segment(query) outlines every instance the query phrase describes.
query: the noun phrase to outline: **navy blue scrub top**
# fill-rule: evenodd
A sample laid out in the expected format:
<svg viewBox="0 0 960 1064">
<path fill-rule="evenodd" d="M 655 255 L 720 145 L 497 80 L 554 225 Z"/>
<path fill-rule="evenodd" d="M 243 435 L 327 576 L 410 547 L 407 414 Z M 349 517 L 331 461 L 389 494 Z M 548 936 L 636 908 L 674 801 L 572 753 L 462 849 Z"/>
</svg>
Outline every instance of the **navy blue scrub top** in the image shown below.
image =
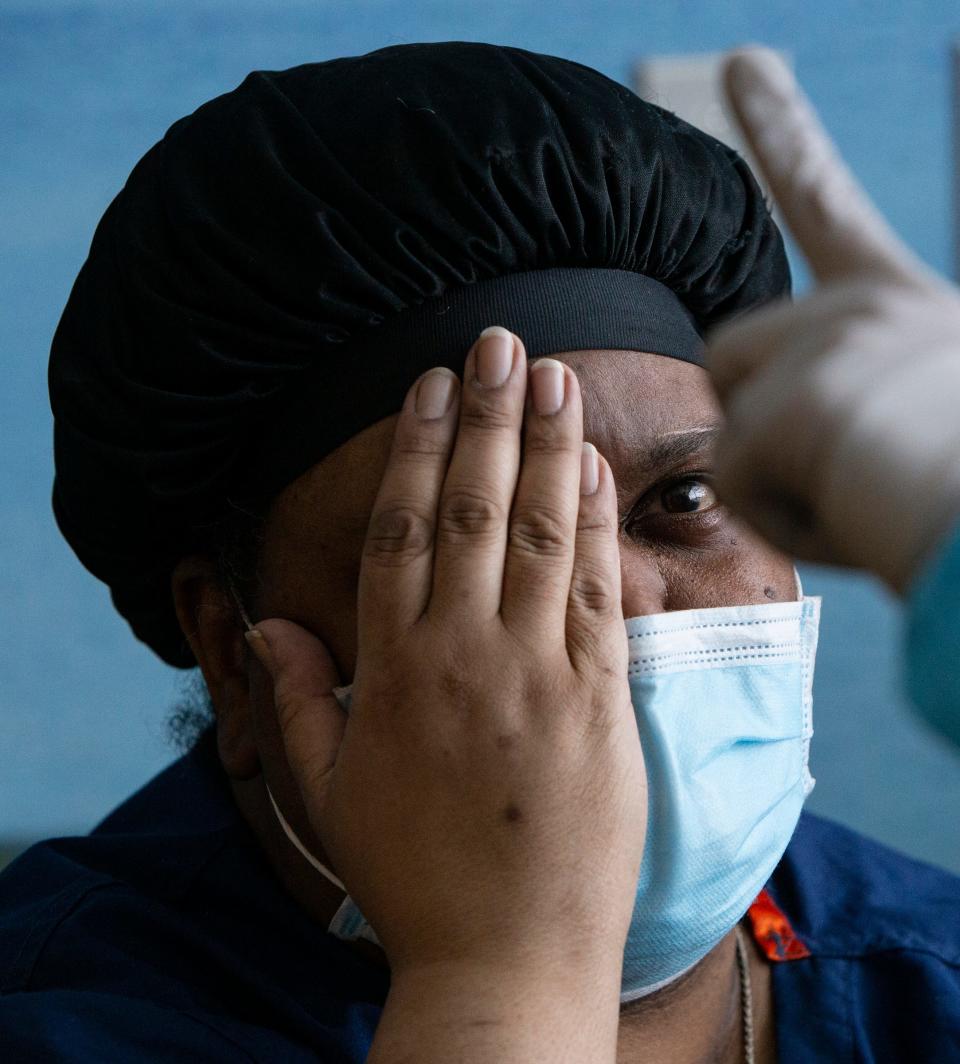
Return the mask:
<svg viewBox="0 0 960 1064">
<path fill-rule="evenodd" d="M 0 876 L 0 1062 L 151 1062 L 156 1061 L 361 1062 L 367 1054 L 389 984 L 389 974 L 313 923 L 283 890 L 233 803 L 209 732 L 196 747 L 117 809 L 91 836 L 51 840 L 32 847 Z M 960 880 L 811 815 L 804 815 L 783 859 L 747 922 L 772 962 L 778 1053 L 780 1063 L 836 1061 L 960 1061 Z"/>
</svg>

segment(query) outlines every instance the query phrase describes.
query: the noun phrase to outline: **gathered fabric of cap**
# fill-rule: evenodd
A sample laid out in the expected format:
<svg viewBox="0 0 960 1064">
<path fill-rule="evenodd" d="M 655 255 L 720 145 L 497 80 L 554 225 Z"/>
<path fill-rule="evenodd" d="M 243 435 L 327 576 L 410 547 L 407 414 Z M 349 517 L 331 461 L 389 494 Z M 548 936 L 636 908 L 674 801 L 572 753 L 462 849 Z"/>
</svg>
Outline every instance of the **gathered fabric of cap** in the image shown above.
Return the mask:
<svg viewBox="0 0 960 1064">
<path fill-rule="evenodd" d="M 458 372 L 480 328 L 499 323 L 519 333 L 530 357 L 567 350 L 639 349 L 698 363 L 705 329 L 790 290 L 784 246 L 756 181 L 736 152 L 598 72 L 569 60 L 486 43 L 404 44 L 277 72 L 259 71 L 181 120 L 143 157 L 101 220 L 54 337 L 48 376 L 55 426 L 54 510 L 59 526 L 84 565 L 110 587 L 114 603 L 138 636 L 168 663 L 187 668 L 195 663 L 174 616 L 171 569 L 186 554 L 207 549 L 221 521 L 237 508 L 257 510 L 315 463 L 368 426 L 398 410 L 408 387 L 430 365 L 447 365 Z"/>
</svg>

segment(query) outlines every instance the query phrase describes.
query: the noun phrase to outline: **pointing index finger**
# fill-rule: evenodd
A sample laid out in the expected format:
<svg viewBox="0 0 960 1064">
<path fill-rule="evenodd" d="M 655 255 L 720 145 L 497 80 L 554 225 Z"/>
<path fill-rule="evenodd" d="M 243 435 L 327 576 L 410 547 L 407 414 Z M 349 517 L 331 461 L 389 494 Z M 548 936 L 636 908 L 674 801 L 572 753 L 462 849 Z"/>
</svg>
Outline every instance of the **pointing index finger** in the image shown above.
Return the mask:
<svg viewBox="0 0 960 1064">
<path fill-rule="evenodd" d="M 724 88 L 731 107 L 792 232 L 818 280 L 846 279 L 866 275 L 899 280 L 913 275 L 919 266 L 912 253 L 895 235 L 843 161 L 786 64 L 770 49 L 752 46 L 732 53 L 724 68 Z"/>
</svg>

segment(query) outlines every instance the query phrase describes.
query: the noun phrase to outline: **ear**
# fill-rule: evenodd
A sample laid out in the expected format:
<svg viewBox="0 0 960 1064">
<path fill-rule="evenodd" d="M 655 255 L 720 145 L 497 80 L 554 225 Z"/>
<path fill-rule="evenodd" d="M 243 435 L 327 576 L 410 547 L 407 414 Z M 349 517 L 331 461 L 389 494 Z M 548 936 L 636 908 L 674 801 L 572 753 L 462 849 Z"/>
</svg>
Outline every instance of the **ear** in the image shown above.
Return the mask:
<svg viewBox="0 0 960 1064">
<path fill-rule="evenodd" d="M 247 780 L 260 772 L 259 756 L 255 738 L 247 672 L 248 656 L 243 627 L 235 603 L 220 583 L 216 567 L 210 559 L 200 556 L 191 556 L 181 560 L 172 573 L 172 592 L 180 626 L 201 669 L 215 711 L 219 757 L 226 773 L 234 780 Z"/>
</svg>

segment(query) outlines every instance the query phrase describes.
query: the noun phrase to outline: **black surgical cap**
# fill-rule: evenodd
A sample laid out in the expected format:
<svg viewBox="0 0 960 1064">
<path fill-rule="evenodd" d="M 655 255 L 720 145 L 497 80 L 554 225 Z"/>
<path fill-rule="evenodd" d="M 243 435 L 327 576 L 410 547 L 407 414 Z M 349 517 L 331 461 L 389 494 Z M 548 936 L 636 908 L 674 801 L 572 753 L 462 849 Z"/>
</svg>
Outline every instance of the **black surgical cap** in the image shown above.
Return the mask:
<svg viewBox="0 0 960 1064">
<path fill-rule="evenodd" d="M 521 49 L 475 43 L 405 44 L 278 72 L 259 71 L 181 120 L 143 157 L 101 220 L 54 337 L 49 378 L 55 425 L 54 511 L 61 530 L 86 567 L 109 585 L 116 608 L 163 660 L 183 668 L 195 664 L 174 615 L 170 571 L 181 557 L 204 549 L 229 512 L 262 504 L 357 432 L 398 410 L 408 386 L 429 366 L 444 364 L 460 372 L 467 350 L 483 327 L 500 323 L 521 335 L 530 357 L 580 348 L 641 350 L 699 362 L 704 329 L 789 290 L 789 273 L 781 238 L 749 168 L 736 152 L 587 66 Z"/>
</svg>

